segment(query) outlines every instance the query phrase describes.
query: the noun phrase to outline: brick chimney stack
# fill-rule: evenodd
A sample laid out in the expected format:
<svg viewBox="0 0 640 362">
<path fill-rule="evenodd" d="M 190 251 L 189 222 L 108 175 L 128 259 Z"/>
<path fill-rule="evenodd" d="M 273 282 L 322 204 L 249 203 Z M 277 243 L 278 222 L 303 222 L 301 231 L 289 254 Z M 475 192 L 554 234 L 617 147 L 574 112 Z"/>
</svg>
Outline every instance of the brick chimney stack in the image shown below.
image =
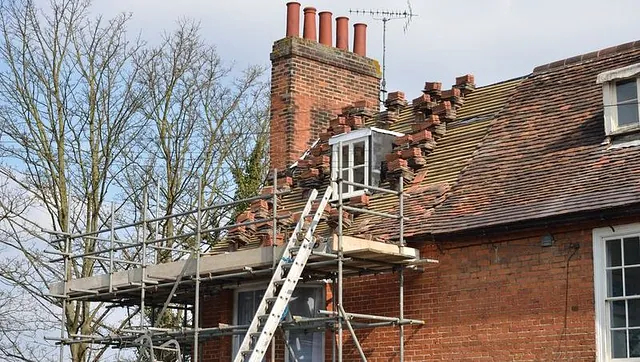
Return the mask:
<svg viewBox="0 0 640 362">
<path fill-rule="evenodd" d="M 283 170 L 298 160 L 328 126 L 329 120 L 335 118 L 342 108 L 356 101 L 367 100 L 377 105 L 380 87 L 380 67 L 377 61 L 365 57 L 366 47 L 366 27 L 358 24 L 356 30 L 358 37 L 353 52 L 348 50 L 348 19 L 344 17 L 336 17 L 336 46 L 332 46 L 331 13 L 321 11 L 319 20 L 320 26 L 318 39 L 316 29 L 318 15 L 315 8 L 307 7 L 304 10 L 303 38 L 300 37 L 300 3 L 290 1 L 287 5 L 286 37 L 274 43 L 272 53 L 270 153 L 271 167 Z"/>
</svg>

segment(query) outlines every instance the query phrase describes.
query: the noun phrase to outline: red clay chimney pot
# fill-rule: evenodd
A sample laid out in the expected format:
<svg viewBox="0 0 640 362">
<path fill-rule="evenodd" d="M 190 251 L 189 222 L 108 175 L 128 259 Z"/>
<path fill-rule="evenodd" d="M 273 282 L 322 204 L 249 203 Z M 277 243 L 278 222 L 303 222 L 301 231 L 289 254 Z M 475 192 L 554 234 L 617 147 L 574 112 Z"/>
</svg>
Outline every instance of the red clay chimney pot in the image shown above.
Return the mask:
<svg viewBox="0 0 640 362">
<path fill-rule="evenodd" d="M 299 2 L 289 2 L 285 5 L 287 5 L 287 16 L 286 33 L 286 37 L 299 37 L 300 25 L 300 8 L 301 6 Z"/>
<path fill-rule="evenodd" d="M 348 37 L 349 39 L 348 30 L 348 25 L 349 17 L 336 17 L 336 47 L 339 49 L 348 50 Z"/>
<path fill-rule="evenodd" d="M 324 45 L 331 46 L 332 44 L 332 23 L 331 21 L 332 13 L 327 11 L 319 12 L 319 42 Z"/>
<path fill-rule="evenodd" d="M 353 52 L 357 54 L 362 56 L 366 56 L 366 29 L 367 25 L 363 23 L 354 24 L 354 41 Z"/>
<path fill-rule="evenodd" d="M 304 20 L 303 37 L 310 40 L 317 41 L 316 30 L 316 8 L 312 7 L 307 7 L 303 9 L 304 13 Z"/>
</svg>

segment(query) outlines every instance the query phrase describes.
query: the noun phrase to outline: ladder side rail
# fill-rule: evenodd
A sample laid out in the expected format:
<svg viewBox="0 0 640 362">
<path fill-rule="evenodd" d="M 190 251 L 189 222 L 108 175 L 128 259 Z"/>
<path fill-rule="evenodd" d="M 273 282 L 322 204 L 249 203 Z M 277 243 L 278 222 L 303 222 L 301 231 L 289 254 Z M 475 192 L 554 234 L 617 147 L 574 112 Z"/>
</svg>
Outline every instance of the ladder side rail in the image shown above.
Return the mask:
<svg viewBox="0 0 640 362">
<path fill-rule="evenodd" d="M 304 237 L 302 244 L 295 257 L 278 295 L 278 297 L 274 303 L 271 311 L 262 329 L 262 332 L 255 343 L 255 347 L 249 358 L 249 362 L 259 362 L 261 361 L 280 322 L 301 276 L 308 259 L 312 253 L 313 245 L 313 234 L 318 223 L 324 211 L 326 205 L 332 194 L 332 188 L 329 186 L 326 191 Z M 282 259 L 280 264 L 284 264 L 284 259 Z"/>
<path fill-rule="evenodd" d="M 237 362 L 244 362 L 243 352 L 250 350 L 251 338 L 252 340 L 251 333 L 258 332 L 260 320 L 258 316 L 267 312 L 268 305 L 266 299 L 274 296 L 275 294 L 274 289 L 275 283 L 283 278 L 282 273 L 284 265 L 290 258 L 291 254 L 290 250 L 297 242 L 298 233 L 303 229 L 306 216 L 310 213 L 313 202 L 317 197 L 318 191 L 314 189 L 311 193 L 309 198 L 301 214 L 300 218 L 285 247 L 279 263 L 273 273 L 271 280 L 257 309 L 253 319 L 244 337 L 234 361 Z"/>
</svg>

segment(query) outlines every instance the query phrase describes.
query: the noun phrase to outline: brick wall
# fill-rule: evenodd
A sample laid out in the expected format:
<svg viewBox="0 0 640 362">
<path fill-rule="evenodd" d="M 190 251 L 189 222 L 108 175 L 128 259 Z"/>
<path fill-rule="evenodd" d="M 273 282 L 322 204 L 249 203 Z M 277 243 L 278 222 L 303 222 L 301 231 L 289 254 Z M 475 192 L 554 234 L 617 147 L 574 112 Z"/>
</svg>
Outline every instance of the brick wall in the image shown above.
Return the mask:
<svg viewBox="0 0 640 362">
<path fill-rule="evenodd" d="M 595 318 L 594 314 L 592 229 L 613 224 L 624 224 L 640 221 L 635 218 L 615 221 L 560 226 L 509 234 L 504 233 L 480 237 L 440 240 L 437 245 L 430 242 L 420 245 L 422 256 L 438 259 L 440 264 L 426 265 L 423 272 L 405 271 L 405 318 L 426 320 L 426 326 L 405 326 L 405 361 L 595 361 Z M 346 281 L 344 292 L 345 309 L 349 312 L 392 316 L 398 316 L 398 274 L 383 275 L 351 278 Z M 358 329 L 357 335 L 370 362 L 398 361 L 398 327 L 381 327 L 374 329 Z M 202 361 L 223 361 L 231 349 L 230 340 L 220 345 L 215 339 L 209 356 L 216 356 Z M 231 320 L 231 304 L 217 302 L 210 307 L 216 312 L 202 311 L 223 320 Z M 345 328 L 345 361 L 359 361 L 359 357 Z M 550 231 L 556 241 L 552 247 L 541 247 L 541 236 Z M 327 333 L 325 348 L 326 361 L 331 361 L 331 333 Z M 282 352 L 278 352 L 278 360 L 282 360 Z M 572 244 L 579 245 L 579 249 L 571 248 Z"/>
<path fill-rule="evenodd" d="M 405 275 L 405 317 L 426 320 L 426 325 L 418 327 L 406 326 L 405 361 L 593 361 L 595 357 L 595 334 L 591 227 L 577 230 L 557 230 L 553 232 L 556 242 L 552 247 L 540 247 L 540 238 L 546 230 L 517 235 L 440 243 L 440 251 L 432 243 L 421 247 L 423 255 L 439 259 L 439 264 L 426 267 L 424 272 L 407 271 Z M 386 275 L 350 280 L 345 289 L 345 307 L 348 311 L 396 316 L 398 312 L 398 290 L 397 275 Z M 389 327 L 359 332 L 359 338 L 370 361 L 398 361 L 398 328 Z M 358 361 L 357 352 L 350 347 L 348 361 Z M 581 247 L 576 251 L 569 246 L 573 243 Z"/>
<path fill-rule="evenodd" d="M 271 166 L 281 170 L 297 160 L 328 126 L 328 122 L 338 114 L 341 108 L 359 100 L 368 100 L 378 105 L 380 70 L 378 62 L 351 52 L 320 44 L 314 41 L 293 37 L 275 41 L 271 55 L 272 66 L 271 89 L 271 127 L 270 152 Z"/>
<path fill-rule="evenodd" d="M 201 323 L 202 327 L 218 327 L 220 323 L 231 325 L 233 324 L 233 307 L 234 299 L 232 290 L 224 290 L 213 295 L 207 296 L 201 300 Z M 214 338 L 201 344 L 201 360 L 205 362 L 227 362 L 231 360 L 232 346 L 232 338 L 229 336 Z"/>
</svg>

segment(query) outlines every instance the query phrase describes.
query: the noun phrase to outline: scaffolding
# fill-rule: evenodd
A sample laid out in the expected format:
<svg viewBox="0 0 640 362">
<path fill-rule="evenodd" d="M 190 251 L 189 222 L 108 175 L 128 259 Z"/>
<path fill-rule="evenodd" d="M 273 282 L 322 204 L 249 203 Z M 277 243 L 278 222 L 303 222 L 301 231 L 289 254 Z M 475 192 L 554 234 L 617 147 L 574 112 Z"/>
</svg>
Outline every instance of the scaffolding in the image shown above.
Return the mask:
<svg viewBox="0 0 640 362">
<path fill-rule="evenodd" d="M 218 337 L 245 334 L 250 325 L 201 326 L 202 296 L 212 296 L 222 289 L 231 288 L 245 282 L 269 281 L 283 250 L 275 244 L 279 221 L 289 216 L 279 214 L 279 198 L 291 192 L 278 190 L 278 172 L 273 170 L 273 193 L 203 208 L 200 195 L 195 210 L 164 216 L 149 215 L 147 191 L 144 192 L 141 220 L 132 223 L 117 225 L 112 205 L 107 227 L 97 231 L 73 235 L 54 232 L 52 243 L 58 250 L 49 252 L 58 255 L 51 262 L 59 264 L 62 270 L 63 279 L 50 289 L 51 296 L 58 298 L 64 312 L 70 302 L 104 302 L 111 308 L 135 308 L 138 326 L 131 325 L 108 334 L 83 335 L 67 333 L 65 315 L 62 311 L 60 337 L 46 337 L 60 345 L 60 362 L 65 361 L 65 346 L 76 344 L 109 346 L 120 349 L 137 349 L 140 361 L 155 361 L 156 351 L 175 354 L 175 361 L 201 361 L 201 344 Z M 420 258 L 416 250 L 404 246 L 404 181 L 400 176 L 395 190 L 361 184 L 338 178 L 331 181 L 339 196 L 332 202 L 338 213 L 338 222 L 330 239 L 323 248 L 315 248 L 304 269 L 304 279 L 308 281 L 331 281 L 334 302 L 332 310 L 317 310 L 318 317 L 281 320 L 281 330 L 332 330 L 333 360 L 342 362 L 344 336 L 346 328 L 362 360 L 368 360 L 356 334 L 356 329 L 389 326 L 398 326 L 398 353 L 400 361 L 404 361 L 404 325 L 423 325 L 423 320 L 407 319 L 404 315 L 404 274 L 406 268 L 420 269 L 421 264 L 438 261 Z M 396 317 L 352 313 L 345 310 L 343 299 L 344 277 L 397 272 L 399 305 Z M 345 212 L 371 215 L 396 221 L 399 230 L 397 244 L 392 244 L 394 252 L 373 254 L 370 245 L 367 253 L 346 246 L 355 239 L 344 234 L 342 217 Z M 231 252 L 209 252 L 211 234 L 222 238 L 229 229 L 271 222 L 272 246 Z M 271 200 L 271 216 L 223 226 L 209 227 L 202 222 L 208 213 L 257 200 Z M 343 185 L 396 196 L 398 200 L 397 214 L 350 206 L 343 201 Z M 159 237 L 158 229 L 161 223 L 171 219 L 176 223 L 189 221 L 189 226 L 179 235 Z M 72 278 L 71 265 L 78 261 L 91 263 L 100 272 L 87 278 Z M 160 327 L 159 322 L 169 309 L 181 314 L 182 326 Z M 175 261 L 163 264 L 154 259 L 161 252 L 170 254 Z M 88 253 L 81 247 L 90 241 L 94 247 Z M 275 345 L 272 339 L 270 360 L 275 361 Z M 369 245 L 379 244 L 380 248 L 392 245 L 368 240 Z M 244 260 L 251 260 L 256 254 L 258 262 L 243 265 Z M 222 261 L 238 265 L 215 266 Z"/>
</svg>

